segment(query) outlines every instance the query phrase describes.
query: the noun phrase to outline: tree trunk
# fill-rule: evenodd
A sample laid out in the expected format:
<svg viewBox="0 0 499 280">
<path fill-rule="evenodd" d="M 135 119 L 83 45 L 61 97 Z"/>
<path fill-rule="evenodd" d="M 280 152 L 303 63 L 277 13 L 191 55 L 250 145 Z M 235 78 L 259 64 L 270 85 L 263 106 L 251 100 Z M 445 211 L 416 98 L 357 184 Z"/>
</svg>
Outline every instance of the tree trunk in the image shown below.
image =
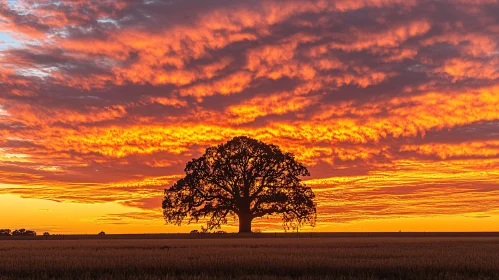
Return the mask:
<svg viewBox="0 0 499 280">
<path fill-rule="evenodd" d="M 251 233 L 251 227 L 252 219 L 251 215 L 239 215 L 239 233 Z"/>
</svg>

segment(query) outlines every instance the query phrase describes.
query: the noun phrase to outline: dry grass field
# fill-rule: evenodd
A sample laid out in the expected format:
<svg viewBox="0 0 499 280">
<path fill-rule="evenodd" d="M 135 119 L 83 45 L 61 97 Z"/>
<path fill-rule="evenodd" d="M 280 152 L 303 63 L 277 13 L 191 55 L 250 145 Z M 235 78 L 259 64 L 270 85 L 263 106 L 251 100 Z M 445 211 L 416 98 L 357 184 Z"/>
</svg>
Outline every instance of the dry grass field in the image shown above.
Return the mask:
<svg viewBox="0 0 499 280">
<path fill-rule="evenodd" d="M 421 237 L 417 238 L 405 237 L 378 237 L 370 238 L 358 237 L 356 238 L 241 238 L 191 239 L 136 239 L 68 240 L 0 240 L 0 279 L 184 279 L 499 279 L 499 237 Z"/>
</svg>

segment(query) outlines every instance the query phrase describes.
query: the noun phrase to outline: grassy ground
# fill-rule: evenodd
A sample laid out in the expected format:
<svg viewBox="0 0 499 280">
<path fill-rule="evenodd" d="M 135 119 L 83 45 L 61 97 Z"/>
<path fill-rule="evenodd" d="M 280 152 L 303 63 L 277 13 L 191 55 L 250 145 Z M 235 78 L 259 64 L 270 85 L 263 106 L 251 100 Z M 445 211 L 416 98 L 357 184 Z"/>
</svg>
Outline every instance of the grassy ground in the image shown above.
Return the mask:
<svg viewBox="0 0 499 280">
<path fill-rule="evenodd" d="M 429 237 L 409 238 L 380 237 L 370 238 L 358 237 L 354 238 L 253 238 L 184 239 L 60 240 L 20 240 L 0 241 L 0 279 L 17 279 L 21 278 L 36 279 L 148 279 L 293 279 L 499 279 L 499 237 Z"/>
</svg>

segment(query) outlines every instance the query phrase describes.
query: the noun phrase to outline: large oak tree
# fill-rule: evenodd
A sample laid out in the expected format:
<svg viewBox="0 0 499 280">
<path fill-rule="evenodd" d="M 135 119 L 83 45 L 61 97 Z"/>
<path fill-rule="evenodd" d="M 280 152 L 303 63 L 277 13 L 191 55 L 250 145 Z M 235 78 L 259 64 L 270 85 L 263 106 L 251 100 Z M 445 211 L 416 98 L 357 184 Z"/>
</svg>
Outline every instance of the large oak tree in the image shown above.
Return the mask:
<svg viewBox="0 0 499 280">
<path fill-rule="evenodd" d="M 266 216 L 281 215 L 285 228 L 296 227 L 304 223 L 315 225 L 316 211 L 315 197 L 310 187 L 306 187 L 302 182 L 300 177 L 311 175 L 303 164 L 295 160 L 293 154 L 283 152 L 276 146 L 243 136 L 234 138 L 228 142 L 217 146 L 208 148 L 204 155 L 187 163 L 185 170 L 186 176 L 164 191 L 164 199 L 162 205 L 164 212 L 164 217 L 167 223 L 179 225 L 185 220 L 189 222 L 197 221 L 201 218 L 208 218 L 207 229 L 212 230 L 227 222 L 227 217 L 231 216 L 238 217 L 239 223 L 239 232 L 251 232 L 251 226 L 253 219 Z"/>
</svg>

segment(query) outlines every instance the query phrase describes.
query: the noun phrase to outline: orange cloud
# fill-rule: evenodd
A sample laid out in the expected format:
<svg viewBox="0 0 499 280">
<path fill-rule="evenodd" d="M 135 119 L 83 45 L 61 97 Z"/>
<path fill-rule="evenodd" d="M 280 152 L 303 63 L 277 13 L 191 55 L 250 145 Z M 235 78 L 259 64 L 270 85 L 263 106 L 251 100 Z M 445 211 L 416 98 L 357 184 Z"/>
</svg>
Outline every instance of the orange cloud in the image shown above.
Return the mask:
<svg viewBox="0 0 499 280">
<path fill-rule="evenodd" d="M 492 39 L 488 36 L 484 34 L 476 33 L 466 33 L 446 32 L 446 34 L 429 38 L 422 41 L 422 46 L 428 46 L 440 43 L 447 43 L 458 47 L 462 54 L 471 56 L 476 57 L 492 55 L 497 52 L 497 42 Z"/>
<path fill-rule="evenodd" d="M 406 145 L 401 147 L 401 151 L 414 151 L 419 154 L 426 155 L 435 155 L 442 159 L 452 158 L 459 157 L 495 157 L 499 156 L 499 141 L 491 140 L 492 141 L 471 142 L 467 142 L 455 144 L 441 143 L 436 143 L 420 145 Z"/>
<path fill-rule="evenodd" d="M 470 79 L 485 79 L 494 80 L 499 78 L 499 59 L 495 57 L 487 60 L 483 62 L 479 61 L 466 60 L 454 59 L 446 62 L 444 66 L 439 69 L 436 69 L 437 72 L 442 72 L 452 77 L 453 81 L 455 82 L 459 80 Z"/>
<path fill-rule="evenodd" d="M 230 75 L 230 76 L 208 83 L 196 85 L 191 86 L 184 89 L 180 89 L 180 95 L 185 96 L 191 95 L 192 96 L 201 97 L 215 95 L 215 94 L 228 95 L 240 92 L 249 86 L 250 82 L 252 81 L 251 74 L 244 72 L 238 72 Z"/>
<path fill-rule="evenodd" d="M 345 43 L 343 44 L 334 42 L 330 44 L 330 47 L 337 48 L 347 51 L 359 51 L 369 49 L 376 47 L 390 48 L 397 47 L 402 43 L 412 37 L 420 36 L 428 32 L 431 27 L 430 22 L 423 20 L 421 21 L 417 21 L 411 22 L 377 34 L 361 32 L 353 30 L 355 37 L 353 37 L 353 42 Z"/>
<path fill-rule="evenodd" d="M 250 122 L 261 116 L 274 115 L 282 115 L 291 112 L 296 112 L 317 102 L 320 99 L 317 97 L 295 96 L 292 94 L 284 92 L 271 95 L 272 96 L 264 96 L 256 97 L 242 104 L 230 106 L 227 110 L 228 118 L 229 122 L 238 124 Z"/>
<path fill-rule="evenodd" d="M 57 123 L 75 124 L 92 123 L 120 118 L 126 115 L 126 106 L 117 105 L 101 108 L 91 107 L 87 107 L 84 111 L 80 112 L 66 109 L 52 110 L 47 110 L 41 106 L 16 104 L 11 106 L 7 110 L 11 116 L 9 120 L 13 122 L 19 122 L 29 126 L 48 126 Z"/>
</svg>

